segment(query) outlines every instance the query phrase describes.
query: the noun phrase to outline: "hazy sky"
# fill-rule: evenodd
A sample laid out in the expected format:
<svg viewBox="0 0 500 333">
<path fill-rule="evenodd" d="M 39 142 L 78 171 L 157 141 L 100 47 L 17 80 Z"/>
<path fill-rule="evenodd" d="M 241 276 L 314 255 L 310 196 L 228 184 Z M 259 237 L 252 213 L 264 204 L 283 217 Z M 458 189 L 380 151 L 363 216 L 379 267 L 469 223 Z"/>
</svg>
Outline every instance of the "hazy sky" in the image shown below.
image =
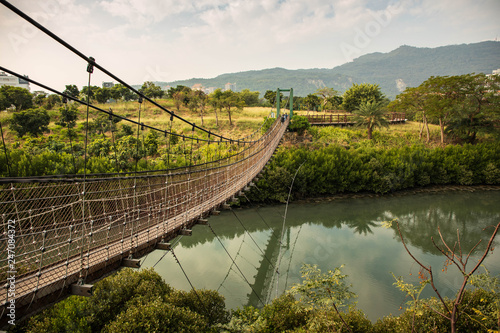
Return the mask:
<svg viewBox="0 0 500 333">
<path fill-rule="evenodd" d="M 170 81 L 196 77 L 211 78 L 220 74 L 277 67 L 290 69 L 311 68 L 333 68 L 368 52 L 388 52 L 404 44 L 421 47 L 431 47 L 494 40 L 500 35 L 500 0 L 410 0 L 406 1 L 322 0 L 84 0 L 8 0 L 13 4 L 86 55 L 94 57 L 98 63 L 130 84 L 140 84 L 145 81 Z M 2 5 L 0 3 L 0 65 L 60 90 L 67 84 L 77 84 L 79 88 L 87 82 L 86 63 Z M 110 79 L 95 70 L 91 84 L 98 85 Z"/>
</svg>

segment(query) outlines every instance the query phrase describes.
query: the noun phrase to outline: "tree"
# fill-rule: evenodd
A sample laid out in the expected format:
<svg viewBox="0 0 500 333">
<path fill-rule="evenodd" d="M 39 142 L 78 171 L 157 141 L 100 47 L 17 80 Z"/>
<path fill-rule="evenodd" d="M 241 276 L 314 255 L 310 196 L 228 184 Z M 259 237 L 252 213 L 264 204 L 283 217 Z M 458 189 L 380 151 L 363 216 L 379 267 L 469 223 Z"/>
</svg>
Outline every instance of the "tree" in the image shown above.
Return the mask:
<svg viewBox="0 0 500 333">
<path fill-rule="evenodd" d="M 307 118 L 303 116 L 295 115 L 291 118 L 289 127 L 290 131 L 296 132 L 300 135 L 301 135 L 307 130 L 310 128 L 310 124 Z"/>
<path fill-rule="evenodd" d="M 410 87 L 405 89 L 403 93 L 397 96 L 395 100 L 390 103 L 387 107 L 391 110 L 397 112 L 404 112 L 411 118 L 415 115 L 421 114 L 422 125 L 419 132 L 419 137 L 422 138 L 424 128 L 426 129 L 427 141 L 428 143 L 430 140 L 430 133 L 426 111 L 425 102 L 425 93 L 421 87 L 417 87 L 411 88 Z"/>
<path fill-rule="evenodd" d="M 372 133 L 375 128 L 384 126 L 387 127 L 389 123 L 385 118 L 385 111 L 382 106 L 382 102 L 376 102 L 372 100 L 360 105 L 357 110 L 353 111 L 355 115 L 354 120 L 356 122 L 356 126 L 365 127 L 367 130 L 368 139 L 372 140 Z"/>
<path fill-rule="evenodd" d="M 89 86 L 84 86 L 80 92 L 80 99 L 84 101 L 87 101 L 87 96 L 89 95 L 91 102 L 94 98 L 95 92 L 96 91 L 100 88 L 97 86 L 90 86 L 90 89 Z"/>
<path fill-rule="evenodd" d="M 378 102 L 383 101 L 385 97 L 377 84 L 372 84 L 364 83 L 359 85 L 354 83 L 343 95 L 343 102 L 342 104 L 345 111 L 352 112 L 359 108 L 359 106 L 368 102 L 373 101 Z"/>
<path fill-rule="evenodd" d="M 196 112 L 199 107 L 200 113 L 201 123 L 202 127 L 204 123 L 203 118 L 204 113 L 206 106 L 208 98 L 206 94 L 203 91 L 199 90 L 193 90 L 191 93 L 190 102 L 189 106 L 192 111 Z"/>
<path fill-rule="evenodd" d="M 276 106 L 276 91 L 267 90 L 264 96 L 264 99 L 268 100 L 270 104 L 274 107 Z M 283 94 L 280 93 L 280 104 L 282 100 L 283 98 Z"/>
<path fill-rule="evenodd" d="M 180 109 L 181 104 L 182 106 L 182 102 L 184 98 L 184 93 L 181 91 L 175 91 L 177 92 L 173 92 L 172 98 L 173 97 L 174 104 L 178 112 Z"/>
<path fill-rule="evenodd" d="M 397 229 L 401 240 L 406 251 L 413 261 L 419 265 L 421 269 L 419 273 L 422 285 L 430 284 L 438 298 L 444 311 L 433 306 L 428 302 L 423 301 L 427 307 L 449 322 L 452 333 L 457 332 L 457 323 L 461 313 L 461 307 L 469 280 L 482 263 L 492 248 L 494 240 L 500 228 L 500 223 L 497 224 L 482 255 L 471 270 L 467 270 L 468 260 L 480 242 L 475 245 L 469 253 L 465 254 L 463 251 L 459 233 L 457 232 L 457 241 L 451 246 L 444 239 L 439 228 L 438 231 L 442 245 L 438 246 L 432 237 L 433 244 L 437 249 L 446 259 L 446 265 L 455 265 L 463 277 L 461 286 L 452 302 L 447 302 L 443 297 L 434 282 L 432 267 L 424 265 L 410 252 L 403 237 L 397 220 L 392 221 L 384 223 L 386 227 L 391 227 L 393 222 L 396 222 Z M 398 278 L 396 284 L 400 289 L 408 293 L 420 288 L 408 288 L 408 284 L 404 283 L 401 278 Z M 414 300 L 416 303 L 419 299 Z"/>
<path fill-rule="evenodd" d="M 246 106 L 255 106 L 259 105 L 259 93 L 260 92 L 256 91 L 253 92 L 248 89 L 244 89 L 239 93 L 241 97 L 245 103 Z"/>
<path fill-rule="evenodd" d="M 76 85 L 66 85 L 65 88 L 66 89 L 62 92 L 65 94 L 76 99 L 79 95 L 80 93 Z"/>
<path fill-rule="evenodd" d="M 233 108 L 242 109 L 244 106 L 244 102 L 241 98 L 239 94 L 230 90 L 227 90 L 222 93 L 222 97 L 221 102 L 222 100 L 222 106 L 227 110 L 230 126 L 232 126 L 232 124 L 231 113 Z"/>
<path fill-rule="evenodd" d="M 110 88 L 106 88 L 96 87 L 95 91 L 94 92 L 94 96 L 95 100 L 99 103 L 106 103 L 111 96 L 111 93 Z"/>
<path fill-rule="evenodd" d="M 113 99 L 117 100 L 122 99 L 125 101 L 129 101 L 135 99 L 135 94 L 128 88 L 121 84 L 115 84 L 110 90 L 110 94 Z"/>
<path fill-rule="evenodd" d="M 308 94 L 304 99 L 304 103 L 308 109 L 309 110 L 316 110 L 319 105 L 320 105 L 321 101 L 319 97 L 317 95 L 313 94 Z"/>
<path fill-rule="evenodd" d="M 52 109 L 57 105 L 59 105 L 63 102 L 58 94 L 50 94 L 46 99 L 44 104 L 47 109 Z"/>
<path fill-rule="evenodd" d="M 316 90 L 315 95 L 321 98 L 321 106 L 323 111 L 327 111 L 326 110 L 325 108 L 330 99 L 331 99 L 338 94 L 338 93 L 339 92 L 332 88 L 324 87 Z"/>
<path fill-rule="evenodd" d="M 18 133 L 18 136 L 21 137 L 26 134 L 30 134 L 34 136 L 37 136 L 44 133 L 44 132 L 48 131 L 48 126 L 50 122 L 50 117 L 45 109 L 28 109 L 13 114 L 12 118 L 10 122 L 10 128 Z"/>
<path fill-rule="evenodd" d="M 76 123 L 78 116 L 77 107 L 74 105 L 69 106 L 68 108 L 67 104 L 65 107 L 60 107 L 59 110 L 61 115 L 59 120 L 54 124 L 69 128 L 73 128 L 76 124 Z"/>
<path fill-rule="evenodd" d="M 28 90 L 23 88 L 4 85 L 0 87 L 0 95 L 4 95 L 3 100 L 4 108 L 7 108 L 14 104 L 16 111 L 25 110 L 33 107 L 33 99 L 32 95 Z"/>
<path fill-rule="evenodd" d="M 33 95 L 33 102 L 36 106 L 41 107 L 42 107 L 45 102 L 47 97 L 47 93 L 43 92 L 35 92 Z"/>
<path fill-rule="evenodd" d="M 209 95 L 209 102 L 211 106 L 212 106 L 215 113 L 216 119 L 216 124 L 217 128 L 219 126 L 218 119 L 218 115 L 217 111 L 218 109 L 220 113 L 221 112 L 223 107 L 223 101 L 222 103 L 223 98 L 222 91 L 219 87 L 219 89 L 217 89 Z"/>
<path fill-rule="evenodd" d="M 146 96 L 146 97 L 155 99 L 157 98 L 161 98 L 163 95 L 163 91 L 161 87 L 156 85 L 153 82 L 149 81 L 145 81 L 139 91 L 140 92 Z"/>
<path fill-rule="evenodd" d="M 458 93 L 460 95 L 454 104 L 452 114 L 445 132 L 457 140 L 474 144 L 476 141 L 478 133 L 490 133 L 499 132 L 494 123 L 499 120 L 500 97 L 497 92 L 500 91 L 500 76 L 494 75 L 489 77 L 483 74 L 474 75 L 472 74 L 468 74 L 457 77 Z"/>
</svg>

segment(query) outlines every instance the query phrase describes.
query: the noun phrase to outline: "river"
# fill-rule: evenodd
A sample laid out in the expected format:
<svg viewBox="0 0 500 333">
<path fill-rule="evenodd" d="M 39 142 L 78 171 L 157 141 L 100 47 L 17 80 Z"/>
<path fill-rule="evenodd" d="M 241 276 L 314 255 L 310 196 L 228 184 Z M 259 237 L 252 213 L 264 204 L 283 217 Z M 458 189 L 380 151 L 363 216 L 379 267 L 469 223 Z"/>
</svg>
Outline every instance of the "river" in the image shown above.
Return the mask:
<svg viewBox="0 0 500 333">
<path fill-rule="evenodd" d="M 459 231 L 463 254 L 467 253 L 481 239 L 477 252 L 483 250 L 493 230 L 492 226 L 500 222 L 500 191 L 468 190 L 357 198 L 334 198 L 290 204 L 284 220 L 285 205 L 254 206 L 234 209 L 208 218 L 215 235 L 208 226 L 198 225 L 193 228 L 193 235 L 180 237 L 171 241 L 180 266 L 169 252 L 157 250 L 142 258 L 142 267 L 153 267 L 168 283 L 178 289 L 190 290 L 189 280 L 197 289 L 215 289 L 225 296 L 228 309 L 250 304 L 256 306 L 269 302 L 284 290 L 301 281 L 300 270 L 304 263 L 316 264 L 323 272 L 344 265 L 342 269 L 357 296 L 357 306 L 373 321 L 389 314 L 398 315 L 406 300 L 404 294 L 395 287 L 393 275 L 404 277 L 405 281 L 418 283 L 419 267 L 404 250 L 395 225 L 391 228 L 383 228 L 382 222 L 397 219 L 404 237 L 412 254 L 424 264 L 432 266 L 437 287 L 445 296 L 452 297 L 463 281 L 455 266 L 445 266 L 445 259 L 432 244 L 431 237 L 440 245 L 438 226 L 452 247 Z M 491 274 L 500 274 L 500 248 L 490 253 L 484 263 Z M 427 285 L 422 297 L 434 296 L 431 287 Z M 469 261 L 469 270 L 477 263 L 477 253 Z M 281 250 L 278 244 L 284 230 Z M 500 242 L 499 235 L 494 245 Z"/>
</svg>

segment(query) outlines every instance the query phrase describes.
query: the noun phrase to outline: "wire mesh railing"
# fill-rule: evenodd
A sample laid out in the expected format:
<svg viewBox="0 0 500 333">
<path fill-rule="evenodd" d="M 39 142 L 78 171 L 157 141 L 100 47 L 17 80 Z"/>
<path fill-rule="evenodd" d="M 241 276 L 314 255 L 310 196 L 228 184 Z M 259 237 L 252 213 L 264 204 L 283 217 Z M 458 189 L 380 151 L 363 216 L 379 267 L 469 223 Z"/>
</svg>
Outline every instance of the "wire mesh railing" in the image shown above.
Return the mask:
<svg viewBox="0 0 500 333">
<path fill-rule="evenodd" d="M 1 233 L 0 240 L 0 280 L 3 286 L 8 284 L 8 278 L 14 274 L 16 282 L 15 302 L 17 308 L 26 307 L 49 294 L 58 292 L 71 284 L 85 282 L 89 276 L 95 277 L 123 259 L 133 257 L 145 248 L 174 235 L 181 229 L 189 227 L 195 221 L 228 200 L 248 184 L 262 169 L 274 152 L 288 124 L 288 118 L 286 122 L 276 121 L 266 134 L 247 148 L 244 153 L 204 165 L 126 177 L 119 175 L 112 177 L 88 177 L 85 183 L 78 179 L 58 179 L 41 181 L 2 183 L 0 189 Z M 0 292 L 0 301 L 4 308 L 13 300 L 4 287 Z M 14 244 L 13 251 L 9 251 L 9 244 Z M 10 265 L 15 259 L 14 272 Z"/>
</svg>

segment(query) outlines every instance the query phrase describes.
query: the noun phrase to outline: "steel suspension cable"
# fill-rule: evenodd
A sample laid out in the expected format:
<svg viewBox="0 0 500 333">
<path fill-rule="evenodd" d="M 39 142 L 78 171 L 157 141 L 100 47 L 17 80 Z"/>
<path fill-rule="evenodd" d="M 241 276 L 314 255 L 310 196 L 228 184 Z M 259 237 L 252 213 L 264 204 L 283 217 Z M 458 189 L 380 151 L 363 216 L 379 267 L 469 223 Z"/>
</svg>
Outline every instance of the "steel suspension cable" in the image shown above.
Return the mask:
<svg viewBox="0 0 500 333">
<path fill-rule="evenodd" d="M 90 65 L 94 66 L 107 75 L 134 92 L 135 93 L 159 108 L 180 120 L 204 132 L 208 133 L 208 130 L 198 126 L 191 122 L 175 114 L 171 111 L 162 106 L 140 92 L 100 65 L 96 63 L 94 58 L 85 56 L 84 54 L 42 25 L 32 18 L 7 1 L 5 0 L 0 0 L 2 4 L 27 21 L 59 43 L 81 58 Z M 213 135 L 218 137 L 227 141 L 232 140 L 219 134 L 212 133 Z"/>
</svg>

